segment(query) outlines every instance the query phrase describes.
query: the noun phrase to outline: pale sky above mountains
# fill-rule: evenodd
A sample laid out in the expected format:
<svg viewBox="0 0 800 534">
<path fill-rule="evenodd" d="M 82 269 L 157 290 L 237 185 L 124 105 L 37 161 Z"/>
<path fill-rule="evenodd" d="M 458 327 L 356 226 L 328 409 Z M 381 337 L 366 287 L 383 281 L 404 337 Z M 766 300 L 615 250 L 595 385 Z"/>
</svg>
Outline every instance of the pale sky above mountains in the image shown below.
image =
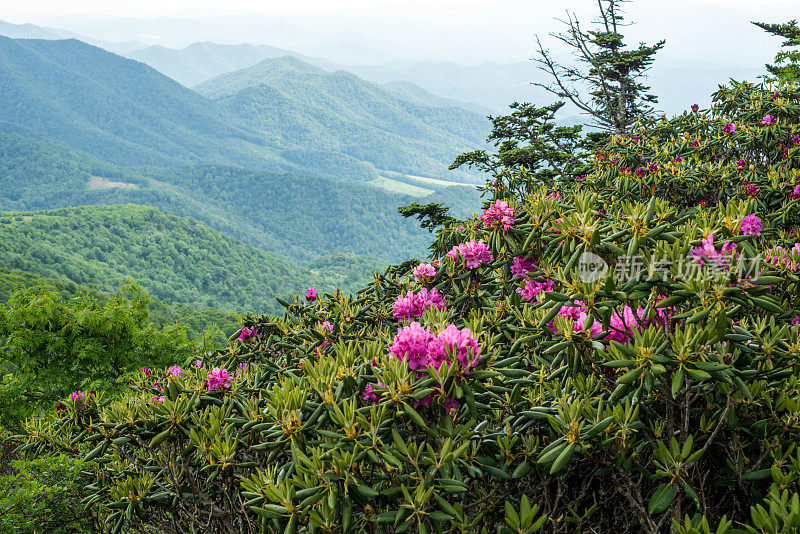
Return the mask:
<svg viewBox="0 0 800 534">
<path fill-rule="evenodd" d="M 554 17 L 563 17 L 566 8 L 585 16 L 593 16 L 597 6 L 593 0 L 207 0 L 139 0 L 135 3 L 100 0 L 30 0 L 5 3 L 0 18 L 13 23 L 31 23 L 61 28 L 108 41 L 136 41 L 180 48 L 196 41 L 206 40 L 224 43 L 250 42 L 287 48 L 318 56 L 333 42 L 372 46 L 389 60 L 434 60 L 473 63 L 484 61 L 521 61 L 532 56 L 534 34 L 545 35 L 560 28 Z M 626 5 L 629 18 L 637 23 L 625 31 L 635 40 L 653 41 L 664 37 L 668 43 L 661 55 L 679 61 L 710 62 L 716 65 L 761 65 L 773 56 L 779 43 L 748 23 L 752 20 L 783 21 L 800 17 L 797 0 L 636 0 Z"/>
</svg>

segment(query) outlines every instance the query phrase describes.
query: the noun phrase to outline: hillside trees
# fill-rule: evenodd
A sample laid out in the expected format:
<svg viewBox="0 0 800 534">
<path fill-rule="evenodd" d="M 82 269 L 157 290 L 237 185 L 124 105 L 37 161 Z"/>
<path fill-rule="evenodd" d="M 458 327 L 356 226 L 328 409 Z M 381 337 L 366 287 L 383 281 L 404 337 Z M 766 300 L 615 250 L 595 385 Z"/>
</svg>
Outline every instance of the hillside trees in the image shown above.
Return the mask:
<svg viewBox="0 0 800 534">
<path fill-rule="evenodd" d="M 781 45 L 781 49 L 776 55 L 774 59 L 774 64 L 765 64 L 767 71 L 773 76 L 766 78 L 769 81 L 791 82 L 800 80 L 800 28 L 795 20 L 784 24 L 780 24 L 759 22 L 753 22 L 754 25 L 775 36 L 784 39 Z"/>
<path fill-rule="evenodd" d="M 571 49 L 577 65 L 559 63 L 543 45 L 537 35 L 537 61 L 541 69 L 552 78 L 552 83 L 535 83 L 562 99 L 566 99 L 588 116 L 592 124 L 604 131 L 616 134 L 625 134 L 641 115 L 647 115 L 653 111 L 652 104 L 657 103 L 657 97 L 646 92 L 650 89 L 641 82 L 645 72 L 655 59 L 655 55 L 664 45 L 666 41 L 661 40 L 652 45 L 641 43 L 635 48 L 628 48 L 621 30 L 624 25 L 621 6 L 625 0 L 598 0 L 599 19 L 594 22 L 593 29 L 585 29 L 574 14 L 567 12 L 565 33 L 551 33 L 553 37 Z"/>
</svg>

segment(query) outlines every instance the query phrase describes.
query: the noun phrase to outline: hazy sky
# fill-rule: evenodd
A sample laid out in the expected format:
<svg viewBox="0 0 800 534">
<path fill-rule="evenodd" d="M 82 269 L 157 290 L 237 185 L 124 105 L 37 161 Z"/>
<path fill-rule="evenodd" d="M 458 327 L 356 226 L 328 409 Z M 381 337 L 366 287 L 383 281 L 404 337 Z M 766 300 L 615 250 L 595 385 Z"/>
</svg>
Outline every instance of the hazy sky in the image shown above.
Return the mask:
<svg viewBox="0 0 800 534">
<path fill-rule="evenodd" d="M 0 14 L 0 18 L 11 20 L 21 17 L 79 14 L 99 14 L 119 16 L 140 16 L 179 15 L 188 11 L 205 10 L 215 10 L 260 13 L 302 13 L 368 9 L 374 12 L 403 10 L 420 14 L 429 14 L 486 8 L 501 9 L 509 6 L 534 8 L 538 6 L 557 4 L 564 7 L 574 8 L 585 2 L 578 0 L 563 2 L 555 2 L 548 0 L 386 0 L 149 0 L 139 0 L 135 2 L 99 0 L 27 0 L 18 2 L 6 2 Z M 792 6 L 792 2 L 773 0 L 702 0 L 703 3 L 749 10 L 757 10 L 778 7 L 781 11 Z M 661 4 L 662 0 L 640 0 L 640 4 Z M 680 4 L 682 0 L 674 0 L 671 5 Z"/>
<path fill-rule="evenodd" d="M 534 34 L 544 35 L 560 28 L 553 18 L 563 15 L 566 9 L 574 10 L 584 17 L 596 11 L 595 0 L 141 0 L 133 1 L 105 0 L 0 0 L 4 5 L 0 12 L 0 19 L 16 23 L 29 22 L 63 28 L 106 41 L 139 41 L 173 47 L 182 47 L 199 40 L 269 44 L 320 55 L 331 38 L 343 33 L 358 34 L 372 40 L 376 50 L 386 49 L 399 59 L 432 59 L 464 62 L 525 60 L 532 55 Z M 786 21 L 800 16 L 799 0 L 636 0 L 625 5 L 630 17 L 637 24 L 625 31 L 632 39 L 650 42 L 663 37 L 668 42 L 661 56 L 734 65 L 741 63 L 760 64 L 773 55 L 779 43 L 751 25 L 750 20 Z M 112 17 L 130 17 L 140 19 L 175 17 L 184 21 L 108 21 Z"/>
</svg>

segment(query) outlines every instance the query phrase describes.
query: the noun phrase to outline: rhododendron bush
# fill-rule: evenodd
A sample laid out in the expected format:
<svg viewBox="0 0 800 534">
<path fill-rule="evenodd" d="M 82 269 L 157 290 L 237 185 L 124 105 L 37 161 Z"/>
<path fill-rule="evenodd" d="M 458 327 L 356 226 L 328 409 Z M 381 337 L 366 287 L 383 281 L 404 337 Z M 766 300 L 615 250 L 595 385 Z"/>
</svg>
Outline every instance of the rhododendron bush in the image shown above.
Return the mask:
<svg viewBox="0 0 800 534">
<path fill-rule="evenodd" d="M 502 171 L 487 182 L 486 211 L 439 229 L 428 262 L 413 260 L 389 269 L 355 296 L 314 292 L 286 303 L 284 316 L 246 316 L 229 345 L 198 363 L 135 378 L 130 394 L 113 402 L 98 401 L 29 423 L 28 450 L 75 451 L 89 461 L 87 506 L 96 508 L 111 530 L 135 532 L 553 532 L 789 532 L 798 526 L 800 407 L 800 249 L 798 195 L 800 173 L 800 89 L 735 85 L 716 94 L 713 109 L 640 124 L 631 136 L 614 138 L 584 162 L 579 174 L 535 183 L 524 169 Z"/>
</svg>

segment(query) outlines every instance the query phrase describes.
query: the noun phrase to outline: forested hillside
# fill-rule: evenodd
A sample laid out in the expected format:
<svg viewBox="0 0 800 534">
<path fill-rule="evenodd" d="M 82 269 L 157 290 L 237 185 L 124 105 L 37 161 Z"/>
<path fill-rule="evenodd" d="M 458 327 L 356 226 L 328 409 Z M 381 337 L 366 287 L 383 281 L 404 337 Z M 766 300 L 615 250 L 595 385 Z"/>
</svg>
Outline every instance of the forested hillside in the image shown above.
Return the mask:
<svg viewBox="0 0 800 534">
<path fill-rule="evenodd" d="M 0 213 L 0 267 L 23 270 L 35 274 L 91 286 L 104 291 L 113 291 L 130 279 L 136 280 L 152 295 L 169 304 L 190 303 L 197 307 L 213 307 L 228 311 L 255 308 L 267 311 L 277 309 L 276 296 L 286 298 L 314 284 L 321 290 L 332 291 L 337 286 L 347 290 L 371 279 L 371 269 L 382 268 L 382 261 L 348 256 L 336 256 L 320 259 L 312 265 L 300 265 L 228 238 L 200 223 L 149 207 L 122 205 L 121 206 L 73 208 L 44 212 Z"/>
<path fill-rule="evenodd" d="M 169 77 L 188 87 L 192 87 L 219 75 L 252 66 L 267 58 L 294 55 L 316 65 L 333 67 L 333 63 L 325 60 L 303 56 L 288 50 L 267 45 L 237 44 L 223 44 L 208 42 L 198 42 L 181 49 L 175 49 L 157 45 L 129 52 L 126 56 L 149 65 Z"/>
<path fill-rule="evenodd" d="M 227 235 L 265 250 L 277 252 L 294 259 L 308 260 L 335 253 L 366 254 L 393 261 L 408 254 L 423 257 L 429 236 L 416 225 L 398 216 L 395 208 L 413 201 L 412 197 L 364 185 L 291 173 L 278 173 L 208 165 L 166 169 L 145 169 L 117 166 L 79 152 L 48 143 L 0 133 L 0 210 L 39 210 L 81 205 L 130 203 L 150 205 L 196 219 Z M 449 203 L 459 213 L 470 212 L 478 205 L 478 192 L 468 187 L 449 187 L 428 196 L 426 200 Z"/>
<path fill-rule="evenodd" d="M 179 323 L 184 326 L 190 339 L 199 340 L 210 325 L 217 325 L 226 339 L 237 327 L 238 323 L 236 314 L 221 311 L 214 308 L 203 308 L 180 303 L 171 305 L 152 297 L 148 308 L 151 321 L 158 327 Z M 43 287 L 56 292 L 62 299 L 73 299 L 88 296 L 104 301 L 109 295 L 95 288 L 58 278 L 52 278 L 17 269 L 0 268 L 0 307 L 18 290 L 33 287 Z"/>
<path fill-rule="evenodd" d="M 379 169 L 420 174 L 441 178 L 469 180 L 470 176 L 462 172 L 449 172 L 446 167 L 458 154 L 481 147 L 488 133 L 486 120 L 482 115 L 453 107 L 432 107 L 402 99 L 379 85 L 365 81 L 345 71 L 328 72 L 291 56 L 267 59 L 252 67 L 219 76 L 196 87 L 200 93 L 215 100 L 228 112 L 259 131 L 266 132 L 270 144 L 295 151 L 326 150 L 341 152 L 357 159 L 371 162 Z"/>
<path fill-rule="evenodd" d="M 57 141 L 114 163 L 133 165 L 160 165 L 199 162 L 233 162 L 263 167 L 273 162 L 263 146 L 263 138 L 252 132 L 202 97 L 143 64 L 123 58 L 77 40 L 22 40 L 0 37 L 0 82 L 4 102 L 0 109 L 0 123 L 6 132 Z"/>
</svg>

